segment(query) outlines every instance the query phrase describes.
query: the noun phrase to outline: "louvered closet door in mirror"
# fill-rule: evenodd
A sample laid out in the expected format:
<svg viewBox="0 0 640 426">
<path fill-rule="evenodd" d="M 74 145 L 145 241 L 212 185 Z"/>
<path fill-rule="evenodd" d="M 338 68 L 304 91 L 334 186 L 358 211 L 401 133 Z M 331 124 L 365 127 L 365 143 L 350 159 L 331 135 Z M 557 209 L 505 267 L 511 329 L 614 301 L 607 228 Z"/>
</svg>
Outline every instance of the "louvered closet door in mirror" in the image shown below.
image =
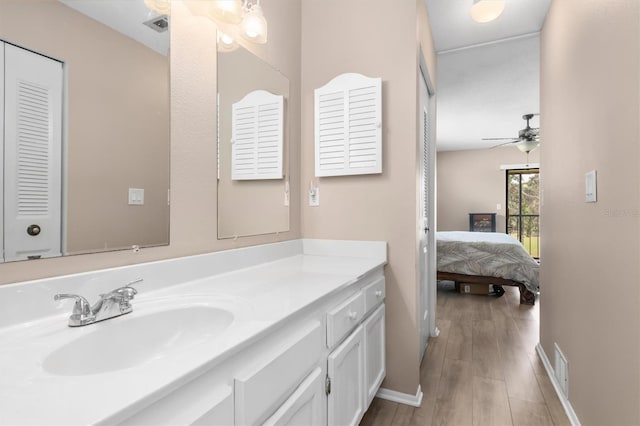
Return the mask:
<svg viewBox="0 0 640 426">
<path fill-rule="evenodd" d="M 61 122 L 63 71 L 61 63 L 6 43 L 5 52 L 4 105 L 4 253 L 5 261 L 21 260 L 33 258 L 61 256 Z"/>
</svg>

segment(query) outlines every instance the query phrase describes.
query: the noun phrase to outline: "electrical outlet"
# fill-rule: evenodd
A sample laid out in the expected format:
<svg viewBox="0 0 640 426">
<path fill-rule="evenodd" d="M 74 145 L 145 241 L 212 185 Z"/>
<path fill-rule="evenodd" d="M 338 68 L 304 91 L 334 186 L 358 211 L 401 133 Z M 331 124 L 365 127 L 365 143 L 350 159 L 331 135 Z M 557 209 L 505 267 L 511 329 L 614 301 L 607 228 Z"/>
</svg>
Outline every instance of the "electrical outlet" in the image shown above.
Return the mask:
<svg viewBox="0 0 640 426">
<path fill-rule="evenodd" d="M 319 198 L 319 187 L 315 187 L 309 190 L 309 206 L 319 206 L 320 203 Z"/>
</svg>

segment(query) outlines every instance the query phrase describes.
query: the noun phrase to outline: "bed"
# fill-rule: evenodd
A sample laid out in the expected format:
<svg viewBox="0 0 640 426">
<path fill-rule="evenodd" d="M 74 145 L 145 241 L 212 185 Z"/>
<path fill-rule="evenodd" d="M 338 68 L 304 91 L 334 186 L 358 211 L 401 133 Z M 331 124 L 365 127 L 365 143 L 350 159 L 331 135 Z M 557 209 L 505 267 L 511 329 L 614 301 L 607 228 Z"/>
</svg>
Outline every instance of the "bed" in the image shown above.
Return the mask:
<svg viewBox="0 0 640 426">
<path fill-rule="evenodd" d="M 451 232 L 436 232 L 437 250 L 437 279 L 454 281 L 457 288 L 460 283 L 472 283 L 493 284 L 495 288 L 502 290 L 501 286 L 507 285 L 519 287 L 520 293 L 520 303 L 531 305 L 535 304 L 535 296 L 539 289 L 539 264 L 528 253 L 519 241 L 509 235 L 500 233 L 451 231 Z"/>
</svg>

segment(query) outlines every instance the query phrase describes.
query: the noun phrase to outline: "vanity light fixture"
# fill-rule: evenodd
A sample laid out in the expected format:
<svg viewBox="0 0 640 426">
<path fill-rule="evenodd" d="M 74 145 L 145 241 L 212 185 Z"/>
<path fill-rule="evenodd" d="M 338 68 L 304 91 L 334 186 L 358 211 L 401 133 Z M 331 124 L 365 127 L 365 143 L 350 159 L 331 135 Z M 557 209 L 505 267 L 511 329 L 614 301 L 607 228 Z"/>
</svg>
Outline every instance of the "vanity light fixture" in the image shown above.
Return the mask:
<svg viewBox="0 0 640 426">
<path fill-rule="evenodd" d="M 171 0 L 144 0 L 144 4 L 151 10 L 161 15 L 170 15 L 171 7 Z"/>
<path fill-rule="evenodd" d="M 209 10 L 209 16 L 215 21 L 231 24 L 238 24 L 242 22 L 244 14 L 242 0 L 213 0 L 213 1 Z"/>
<path fill-rule="evenodd" d="M 236 50 L 239 46 L 238 44 L 232 37 L 221 31 L 217 31 L 217 45 L 218 51 L 223 52 L 230 52 Z"/>
<path fill-rule="evenodd" d="M 505 0 L 473 0 L 473 4 L 470 11 L 471 16 L 474 21 L 480 23 L 486 23 L 494 20 L 501 15 L 505 7 Z"/>
<path fill-rule="evenodd" d="M 265 44 L 267 41 L 267 22 L 263 14 L 260 4 L 260 0 L 256 0 L 254 4 L 249 4 L 248 0 L 245 3 L 245 15 L 242 23 L 243 37 L 252 42 L 259 44 Z"/>
</svg>

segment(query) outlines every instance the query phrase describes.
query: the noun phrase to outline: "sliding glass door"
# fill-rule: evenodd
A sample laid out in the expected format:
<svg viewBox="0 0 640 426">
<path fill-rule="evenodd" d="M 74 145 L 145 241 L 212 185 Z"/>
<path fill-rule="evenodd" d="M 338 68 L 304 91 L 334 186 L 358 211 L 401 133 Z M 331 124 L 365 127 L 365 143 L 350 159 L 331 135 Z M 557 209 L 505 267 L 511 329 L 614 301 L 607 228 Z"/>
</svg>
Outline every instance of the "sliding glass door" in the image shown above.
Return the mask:
<svg viewBox="0 0 640 426">
<path fill-rule="evenodd" d="M 530 169 L 526 170 L 507 170 L 506 179 L 507 209 L 507 233 L 520 241 L 531 255 L 533 258 L 539 258 L 540 237 L 539 218 L 540 209 L 539 184 L 539 169 Z"/>
</svg>

